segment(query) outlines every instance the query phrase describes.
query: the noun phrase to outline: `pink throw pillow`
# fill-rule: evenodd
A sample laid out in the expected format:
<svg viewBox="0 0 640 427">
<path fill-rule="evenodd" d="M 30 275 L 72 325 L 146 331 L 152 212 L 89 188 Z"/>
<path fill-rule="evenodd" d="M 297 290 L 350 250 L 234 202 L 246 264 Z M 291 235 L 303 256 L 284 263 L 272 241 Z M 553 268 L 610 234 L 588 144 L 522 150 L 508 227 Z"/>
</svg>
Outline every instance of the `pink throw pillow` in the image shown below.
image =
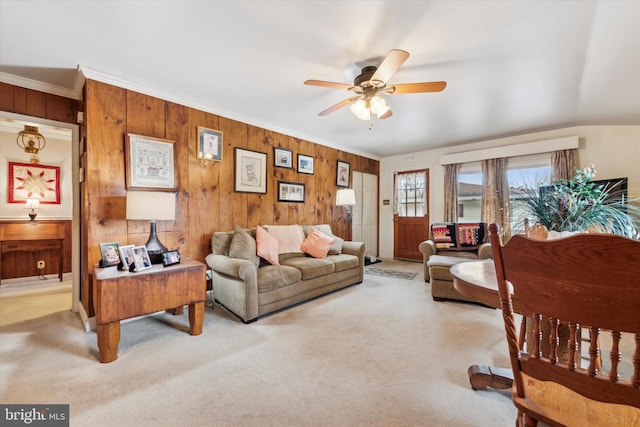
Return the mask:
<svg viewBox="0 0 640 427">
<path fill-rule="evenodd" d="M 335 239 L 315 229 L 311 229 L 308 234 L 308 235 L 301 245 L 301 250 L 315 258 L 326 258 L 328 252 Z"/>
<path fill-rule="evenodd" d="M 256 236 L 257 254 L 273 265 L 279 265 L 279 244 L 277 239 L 268 233 L 265 229 L 258 225 L 256 229 Z"/>
</svg>

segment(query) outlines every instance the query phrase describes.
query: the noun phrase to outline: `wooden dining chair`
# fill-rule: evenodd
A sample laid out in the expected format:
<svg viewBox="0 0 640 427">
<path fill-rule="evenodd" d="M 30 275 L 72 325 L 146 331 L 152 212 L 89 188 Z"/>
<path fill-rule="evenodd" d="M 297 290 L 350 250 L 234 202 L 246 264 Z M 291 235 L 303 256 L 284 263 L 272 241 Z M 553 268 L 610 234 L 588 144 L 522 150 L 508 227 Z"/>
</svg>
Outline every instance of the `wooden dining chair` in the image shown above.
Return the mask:
<svg viewBox="0 0 640 427">
<path fill-rule="evenodd" d="M 536 426 L 539 420 L 551 426 L 640 426 L 640 241 L 607 234 L 580 234 L 556 240 L 533 240 L 521 235 L 513 236 L 505 245 L 501 243 L 498 224 L 491 224 L 489 229 L 509 353 L 514 377 L 512 397 L 518 412 L 516 426 Z M 521 348 L 515 325 L 512 294 L 518 299 L 519 314 L 533 319 L 534 341 Z M 592 337 L 588 352 L 588 363 L 581 367 L 578 349 L 581 328 L 588 329 Z M 545 356 L 540 349 L 544 322 L 551 326 L 549 338 L 550 352 Z M 570 337 L 562 349 L 558 333 L 561 324 L 570 330 Z M 596 362 L 601 355 L 605 366 L 601 371 Z M 600 355 L 597 342 L 604 349 Z M 560 353 L 568 353 L 568 357 L 559 357 Z"/>
</svg>

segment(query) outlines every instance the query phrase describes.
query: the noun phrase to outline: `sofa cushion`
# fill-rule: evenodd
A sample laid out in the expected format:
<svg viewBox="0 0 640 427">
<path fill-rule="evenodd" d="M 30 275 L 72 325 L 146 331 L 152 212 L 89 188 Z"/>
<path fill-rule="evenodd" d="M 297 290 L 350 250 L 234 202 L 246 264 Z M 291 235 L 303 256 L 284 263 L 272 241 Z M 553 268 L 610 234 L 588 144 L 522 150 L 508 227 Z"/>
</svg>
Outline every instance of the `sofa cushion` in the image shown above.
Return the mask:
<svg viewBox="0 0 640 427">
<path fill-rule="evenodd" d="M 326 259 L 321 259 L 303 256 L 298 257 L 293 257 L 282 261 L 282 264 L 296 268 L 301 272 L 302 280 L 307 280 L 333 273 L 335 271 L 335 267 L 334 263 Z"/>
<path fill-rule="evenodd" d="M 328 252 L 332 244 L 335 239 L 315 229 L 311 229 L 301 246 L 303 252 L 310 255 L 315 258 L 326 258 Z"/>
<path fill-rule="evenodd" d="M 326 259 L 334 263 L 334 271 L 338 272 L 358 267 L 360 262 L 359 258 L 356 256 L 348 254 L 340 254 L 338 255 L 329 255 Z"/>
<path fill-rule="evenodd" d="M 300 270 L 289 266 L 279 265 L 268 265 L 258 269 L 257 276 L 258 288 L 258 292 L 266 292 L 297 283 L 301 280 L 302 276 Z"/>
<path fill-rule="evenodd" d="M 345 240 L 335 235 L 332 232 L 331 226 L 328 224 L 319 224 L 321 225 L 302 226 L 306 236 L 308 235 L 311 229 L 315 229 L 335 239 L 334 240 L 328 252 L 328 255 L 334 255 L 342 253 L 342 247 Z"/>
<path fill-rule="evenodd" d="M 486 224 L 482 222 L 476 223 L 451 223 L 435 223 L 431 225 L 431 235 L 436 248 L 440 250 L 459 251 L 476 251 L 480 245 L 486 241 L 487 234 L 486 231 Z"/>
<path fill-rule="evenodd" d="M 256 229 L 257 254 L 268 262 L 273 265 L 279 265 L 279 260 L 278 251 L 279 243 L 277 239 L 266 231 L 262 227 L 258 225 Z"/>
<path fill-rule="evenodd" d="M 237 225 L 234 225 L 234 234 L 230 245 L 229 254 L 230 257 L 243 259 L 251 261 L 257 266 L 259 265 L 259 257 L 257 254 L 257 246 L 255 238 L 246 231 Z"/>
<path fill-rule="evenodd" d="M 305 238 L 303 230 L 300 225 L 265 225 L 264 228 L 274 237 L 278 240 L 279 245 L 278 254 L 297 254 L 302 255 L 303 253 L 300 248 Z"/>
</svg>

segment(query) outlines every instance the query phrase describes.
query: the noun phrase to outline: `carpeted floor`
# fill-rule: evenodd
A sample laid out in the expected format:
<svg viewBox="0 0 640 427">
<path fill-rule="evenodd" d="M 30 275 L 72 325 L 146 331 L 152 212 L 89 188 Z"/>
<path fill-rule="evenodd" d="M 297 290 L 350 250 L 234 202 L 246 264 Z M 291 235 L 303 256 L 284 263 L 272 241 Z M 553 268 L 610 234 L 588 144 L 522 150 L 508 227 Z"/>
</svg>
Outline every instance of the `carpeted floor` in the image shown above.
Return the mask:
<svg viewBox="0 0 640 427">
<path fill-rule="evenodd" d="M 346 426 L 454 426 L 458 427 L 513 426 L 516 414 L 508 391 L 472 391 L 467 378 L 467 366 L 476 363 L 505 367 L 509 365 L 500 312 L 475 305 L 433 301 L 420 273 L 412 281 L 367 273 L 363 283 L 324 296 L 245 325 L 221 307 L 206 308 L 203 335 L 188 335 L 188 314 L 177 316 L 164 313 L 123 322 L 117 360 L 109 364 L 99 364 L 95 331 L 85 333 L 77 315 L 67 310 L 0 327 L 0 403 L 70 403 L 70 426 Z M 392 270 L 420 272 L 423 264 L 383 261 Z"/>
</svg>

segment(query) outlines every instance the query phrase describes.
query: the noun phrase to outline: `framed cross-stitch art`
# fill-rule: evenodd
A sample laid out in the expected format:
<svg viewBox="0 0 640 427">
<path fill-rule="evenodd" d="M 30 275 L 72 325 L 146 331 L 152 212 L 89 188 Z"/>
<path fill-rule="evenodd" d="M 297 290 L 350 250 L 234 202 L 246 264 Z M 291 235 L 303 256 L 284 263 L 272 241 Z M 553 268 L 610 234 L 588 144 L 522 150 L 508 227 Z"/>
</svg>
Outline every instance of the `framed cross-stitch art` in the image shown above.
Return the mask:
<svg viewBox="0 0 640 427">
<path fill-rule="evenodd" d="M 174 147 L 174 141 L 132 134 L 126 134 L 125 153 L 126 186 L 127 190 L 138 189 L 164 191 L 177 191 L 177 174 Z"/>
<path fill-rule="evenodd" d="M 41 204 L 60 204 L 60 168 L 56 166 L 51 166 L 39 164 L 11 162 L 8 162 L 8 198 L 9 203 L 26 203 L 27 198 L 38 198 Z"/>
</svg>

